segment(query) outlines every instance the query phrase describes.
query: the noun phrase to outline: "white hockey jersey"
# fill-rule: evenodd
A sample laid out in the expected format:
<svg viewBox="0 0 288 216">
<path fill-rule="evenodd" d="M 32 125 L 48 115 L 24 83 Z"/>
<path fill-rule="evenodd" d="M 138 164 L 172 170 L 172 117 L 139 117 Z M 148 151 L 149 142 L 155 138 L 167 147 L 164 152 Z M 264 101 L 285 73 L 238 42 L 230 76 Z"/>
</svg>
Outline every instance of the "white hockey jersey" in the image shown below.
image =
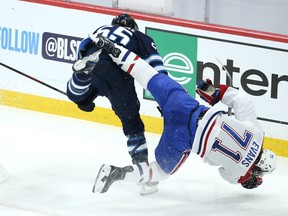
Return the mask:
<svg viewBox="0 0 288 216">
<path fill-rule="evenodd" d="M 246 174 L 254 163 L 257 157 L 261 151 L 264 137 L 264 133 L 257 120 L 255 108 L 251 99 L 250 99 L 244 94 L 235 89 L 229 87 L 224 94 L 222 100 L 223 103 L 234 110 L 235 116 L 228 116 L 226 112 L 217 104 L 207 111 L 202 120 L 199 121 L 198 126 L 193 144 L 192 151 L 202 157 L 204 161 L 213 166 L 220 166 L 219 172 L 222 177 L 229 182 L 234 184 L 239 183 L 239 179 Z"/>
</svg>

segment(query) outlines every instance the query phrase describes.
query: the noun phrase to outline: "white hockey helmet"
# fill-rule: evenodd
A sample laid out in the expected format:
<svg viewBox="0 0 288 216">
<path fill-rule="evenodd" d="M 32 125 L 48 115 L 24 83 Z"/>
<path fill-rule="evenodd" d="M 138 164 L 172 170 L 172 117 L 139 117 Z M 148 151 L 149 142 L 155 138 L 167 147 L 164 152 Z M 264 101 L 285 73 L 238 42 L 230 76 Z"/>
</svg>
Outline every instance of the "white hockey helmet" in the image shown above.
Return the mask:
<svg viewBox="0 0 288 216">
<path fill-rule="evenodd" d="M 255 166 L 259 167 L 263 173 L 272 173 L 276 168 L 277 162 L 277 158 L 276 154 L 272 151 L 271 150 L 267 150 L 263 149 L 260 160 L 259 161 Z"/>
</svg>

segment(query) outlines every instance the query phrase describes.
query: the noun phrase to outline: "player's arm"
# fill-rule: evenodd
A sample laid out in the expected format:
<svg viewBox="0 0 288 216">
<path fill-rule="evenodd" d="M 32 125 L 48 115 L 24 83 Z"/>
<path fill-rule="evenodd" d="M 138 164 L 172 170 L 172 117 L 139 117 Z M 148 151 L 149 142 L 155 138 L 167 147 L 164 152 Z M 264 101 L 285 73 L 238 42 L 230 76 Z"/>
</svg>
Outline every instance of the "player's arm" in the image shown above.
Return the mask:
<svg viewBox="0 0 288 216">
<path fill-rule="evenodd" d="M 93 101 L 97 96 L 97 89 L 93 89 L 91 83 L 91 71 L 95 68 L 96 63 L 92 61 L 94 59 L 91 59 L 95 53 L 94 49 L 99 50 L 92 42 L 90 38 L 85 38 L 81 43 L 79 47 L 78 56 L 78 61 L 75 62 L 72 67 L 74 73 L 70 79 L 67 84 L 67 95 L 70 100 L 77 104 L 79 109 L 84 110 L 82 111 L 90 112 L 94 110 L 95 105 Z"/>
<path fill-rule="evenodd" d="M 244 120 L 256 122 L 257 117 L 256 114 L 255 107 L 253 101 L 246 95 L 242 93 L 238 90 L 233 88 L 226 85 L 220 85 L 219 88 L 215 88 L 210 79 L 206 79 L 205 81 L 203 80 L 197 85 L 197 89 L 196 91 L 198 95 L 212 106 L 220 101 L 229 107 L 230 107 L 235 110 L 234 111 L 236 119 L 244 121 L 246 121 Z"/>
<path fill-rule="evenodd" d="M 143 59 L 159 73 L 161 73 L 168 74 L 168 73 L 164 65 L 163 60 L 159 53 L 158 52 L 156 45 L 153 39 L 147 35 L 144 34 L 140 32 L 137 32 L 137 37 L 139 41 L 139 53 L 135 52 L 138 55 Z"/>
<path fill-rule="evenodd" d="M 94 102 L 93 102 L 96 97 L 98 96 L 97 94 L 97 90 L 92 88 L 91 81 L 91 76 L 90 74 L 86 75 L 88 74 L 73 73 L 72 77 L 70 79 L 67 84 L 67 88 L 66 93 L 67 91 L 67 97 L 72 101 L 77 104 L 78 108 L 84 111 L 89 112 L 93 111 L 95 106 Z"/>
<path fill-rule="evenodd" d="M 244 121 L 246 120 L 248 121 L 252 121 L 256 123 L 257 119 L 257 117 L 255 107 L 253 102 L 251 98 L 238 90 L 231 87 L 229 87 L 225 92 L 221 100 L 224 104 L 233 109 L 235 114 L 236 119 Z"/>
</svg>

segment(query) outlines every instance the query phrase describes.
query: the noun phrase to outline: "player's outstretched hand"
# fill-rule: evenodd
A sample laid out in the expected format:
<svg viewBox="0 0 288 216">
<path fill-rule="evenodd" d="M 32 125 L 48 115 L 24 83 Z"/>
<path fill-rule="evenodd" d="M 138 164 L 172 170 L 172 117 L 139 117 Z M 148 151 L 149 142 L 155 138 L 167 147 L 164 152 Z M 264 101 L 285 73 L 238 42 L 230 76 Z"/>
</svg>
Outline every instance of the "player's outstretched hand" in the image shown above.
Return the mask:
<svg viewBox="0 0 288 216">
<path fill-rule="evenodd" d="M 213 106 L 214 105 L 220 100 L 220 90 L 214 87 L 211 80 L 207 78 L 206 80 L 203 80 L 198 83 L 197 87 L 196 92 L 200 97 L 201 98 L 208 103 Z"/>
</svg>

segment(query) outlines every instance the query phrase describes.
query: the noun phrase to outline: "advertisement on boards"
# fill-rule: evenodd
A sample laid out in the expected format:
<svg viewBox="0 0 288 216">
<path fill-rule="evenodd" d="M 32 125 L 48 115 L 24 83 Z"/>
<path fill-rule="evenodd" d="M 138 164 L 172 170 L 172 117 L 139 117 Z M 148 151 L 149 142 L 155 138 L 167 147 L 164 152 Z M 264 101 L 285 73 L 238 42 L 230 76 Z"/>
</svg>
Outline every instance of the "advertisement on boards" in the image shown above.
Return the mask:
<svg viewBox="0 0 288 216">
<path fill-rule="evenodd" d="M 192 97 L 195 97 L 196 77 L 197 73 L 195 69 L 197 64 L 197 38 L 195 37 L 180 33 L 174 32 L 166 32 L 168 31 L 146 28 L 146 34 L 153 38 L 157 46 L 158 52 L 162 56 L 164 65 L 168 72 L 170 77 L 176 81 L 184 87 Z M 144 98 L 149 99 L 153 98 L 149 91 L 145 89 L 144 94 Z"/>
<path fill-rule="evenodd" d="M 288 50 L 266 46 L 229 40 L 224 41 L 220 38 L 210 37 L 204 37 L 200 35 L 187 34 L 159 29 L 146 28 L 146 33 L 153 38 L 162 57 L 170 77 L 182 85 L 189 93 L 193 97 L 197 96 L 195 94 L 196 83 L 203 79 L 208 78 L 212 79 L 217 87 L 220 83 L 225 84 L 229 83 L 226 74 L 226 69 L 232 78 L 232 86 L 244 92 L 252 97 L 256 105 L 260 120 L 268 121 L 283 124 L 288 123 L 288 119 L 282 104 L 286 104 L 284 92 L 288 92 L 288 76 L 280 65 L 283 65 L 288 54 Z M 152 95 L 145 89 L 143 99 L 153 99 Z M 266 104 L 273 104 L 273 108 L 272 113 L 270 107 Z"/>
<path fill-rule="evenodd" d="M 195 92 L 196 84 L 202 79 L 209 78 L 213 80 L 216 86 L 222 83 L 228 83 L 225 68 L 233 79 L 233 86 L 251 97 L 256 106 L 258 117 L 265 130 L 267 136 L 284 140 L 288 140 L 287 130 L 288 126 L 288 118 L 286 114 L 288 85 L 288 76 L 286 70 L 286 62 L 288 58 L 288 43 L 267 40 L 232 34 L 228 34 L 173 24 L 142 20 L 141 16 L 136 20 L 142 32 L 152 37 L 162 58 L 170 77 L 180 83 L 192 97 L 199 99 Z M 0 47 L 1 61 L 62 90 L 66 89 L 67 82 L 71 76 L 71 65 L 77 58 L 77 50 L 81 40 L 100 26 L 110 23 L 114 15 L 29 3 L 18 1 L 10 1 L 12 11 L 4 7 L 0 8 L 1 14 L 8 18 L 0 21 Z M 50 98 L 57 100 L 69 101 L 67 97 L 28 80 L 7 70 L 0 73 L 1 89 Z M 136 88 L 141 104 L 141 114 L 152 117 L 161 118 L 151 94 L 136 83 Z M 99 97 L 96 102 L 97 107 L 111 108 L 109 100 Z M 84 23 L 81 25 L 73 25 L 76 23 Z M 48 15 L 43 18 L 42 14 Z"/>
</svg>

